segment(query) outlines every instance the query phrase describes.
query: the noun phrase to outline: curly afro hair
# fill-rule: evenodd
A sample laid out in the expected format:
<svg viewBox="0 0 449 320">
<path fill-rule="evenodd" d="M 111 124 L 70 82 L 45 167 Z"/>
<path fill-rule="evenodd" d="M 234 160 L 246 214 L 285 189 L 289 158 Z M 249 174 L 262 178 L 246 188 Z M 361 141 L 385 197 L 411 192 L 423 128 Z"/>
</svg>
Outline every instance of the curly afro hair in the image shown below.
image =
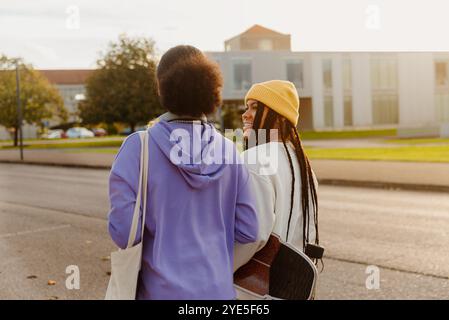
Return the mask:
<svg viewBox="0 0 449 320">
<path fill-rule="evenodd" d="M 192 46 L 181 45 L 170 49 L 163 55 L 158 65 L 157 74 L 161 104 L 171 112 L 179 115 L 198 116 L 212 114 L 221 103 L 221 91 L 223 84 L 222 76 L 218 65 L 209 59 L 198 49 Z"/>
</svg>

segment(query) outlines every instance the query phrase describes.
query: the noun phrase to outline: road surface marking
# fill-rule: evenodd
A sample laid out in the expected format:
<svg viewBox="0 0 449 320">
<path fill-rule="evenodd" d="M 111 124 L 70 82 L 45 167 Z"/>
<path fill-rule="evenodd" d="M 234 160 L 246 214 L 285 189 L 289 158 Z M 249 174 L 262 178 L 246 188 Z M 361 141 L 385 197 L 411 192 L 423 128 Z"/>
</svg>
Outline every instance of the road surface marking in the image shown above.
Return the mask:
<svg viewBox="0 0 449 320">
<path fill-rule="evenodd" d="M 0 239 L 7 238 L 9 238 L 17 236 L 30 234 L 42 232 L 58 230 L 68 228 L 72 226 L 70 225 L 61 225 L 57 226 L 51 227 L 37 229 L 24 231 L 21 231 L 13 233 L 9 233 L 0 235 Z"/>
</svg>

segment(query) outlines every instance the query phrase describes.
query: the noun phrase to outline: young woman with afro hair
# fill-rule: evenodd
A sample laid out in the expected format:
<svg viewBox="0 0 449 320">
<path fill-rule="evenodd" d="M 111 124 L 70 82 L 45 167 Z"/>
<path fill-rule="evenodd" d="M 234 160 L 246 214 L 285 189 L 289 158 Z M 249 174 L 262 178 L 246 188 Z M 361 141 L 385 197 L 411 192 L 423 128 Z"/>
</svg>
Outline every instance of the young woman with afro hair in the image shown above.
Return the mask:
<svg viewBox="0 0 449 320">
<path fill-rule="evenodd" d="M 240 161 L 234 144 L 222 136 L 207 120 L 206 116 L 214 112 L 221 102 L 222 79 L 218 66 L 207 58 L 201 51 L 191 46 L 178 46 L 169 50 L 162 56 L 157 69 L 158 89 L 161 103 L 167 110 L 149 130 L 149 170 L 146 217 L 143 236 L 142 266 L 138 282 L 137 299 L 168 299 L 172 300 L 195 299 L 235 299 L 236 295 L 233 285 L 233 251 L 235 242 L 244 244 L 257 240 L 258 226 L 255 209 L 255 201 L 249 183 L 249 174 L 246 168 Z M 140 150 L 140 136 L 134 133 L 125 140 L 114 162 L 110 177 L 110 194 L 111 210 L 109 216 L 109 232 L 115 243 L 122 248 L 126 247 L 138 185 Z M 137 233 L 136 243 L 140 242 L 141 224 Z"/>
</svg>

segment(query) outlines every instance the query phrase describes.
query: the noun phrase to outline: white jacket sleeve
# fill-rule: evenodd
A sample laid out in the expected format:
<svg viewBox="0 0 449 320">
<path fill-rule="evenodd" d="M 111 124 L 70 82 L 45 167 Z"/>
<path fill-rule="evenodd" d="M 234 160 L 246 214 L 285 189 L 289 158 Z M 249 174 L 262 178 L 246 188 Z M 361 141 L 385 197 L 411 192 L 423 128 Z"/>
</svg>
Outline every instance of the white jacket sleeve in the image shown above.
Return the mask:
<svg viewBox="0 0 449 320">
<path fill-rule="evenodd" d="M 316 236 L 316 232 L 314 216 L 313 211 L 313 203 L 311 198 L 310 196 L 309 205 L 309 210 L 311 210 L 311 215 L 309 221 L 309 228 L 310 232 L 309 237 L 310 235 L 309 242 L 311 243 L 315 243 Z M 313 170 L 312 171 L 312 175 L 315 187 L 317 193 L 318 195 L 318 181 L 315 174 Z"/>
<path fill-rule="evenodd" d="M 234 271 L 235 271 L 250 260 L 256 252 L 263 248 L 267 242 L 273 229 L 275 220 L 275 192 L 271 180 L 266 176 L 260 175 L 251 168 L 249 168 L 250 176 L 250 180 L 253 193 L 256 200 L 257 220 L 258 218 L 259 230 L 257 239 L 254 243 L 242 244 L 236 243 L 234 247 Z"/>
</svg>

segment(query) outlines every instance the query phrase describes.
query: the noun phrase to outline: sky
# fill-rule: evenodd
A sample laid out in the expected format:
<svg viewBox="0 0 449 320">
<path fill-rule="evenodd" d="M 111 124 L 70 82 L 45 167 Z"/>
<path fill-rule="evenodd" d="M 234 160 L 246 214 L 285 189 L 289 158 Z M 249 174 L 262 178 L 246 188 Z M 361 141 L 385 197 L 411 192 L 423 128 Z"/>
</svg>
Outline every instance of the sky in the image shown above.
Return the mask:
<svg viewBox="0 0 449 320">
<path fill-rule="evenodd" d="M 449 1 L 445 0 L 251 0 L 59 0 L 0 0 L 0 53 L 13 57 L 19 56 L 40 69 L 59 69 L 94 68 L 101 52 L 105 50 L 109 41 L 115 41 L 122 32 L 132 36 L 152 37 L 155 41 L 159 54 L 178 44 L 191 44 L 204 51 L 224 51 L 224 41 L 244 31 L 256 23 L 283 33 L 291 34 L 293 51 L 449 51 L 449 18 Z"/>
</svg>

